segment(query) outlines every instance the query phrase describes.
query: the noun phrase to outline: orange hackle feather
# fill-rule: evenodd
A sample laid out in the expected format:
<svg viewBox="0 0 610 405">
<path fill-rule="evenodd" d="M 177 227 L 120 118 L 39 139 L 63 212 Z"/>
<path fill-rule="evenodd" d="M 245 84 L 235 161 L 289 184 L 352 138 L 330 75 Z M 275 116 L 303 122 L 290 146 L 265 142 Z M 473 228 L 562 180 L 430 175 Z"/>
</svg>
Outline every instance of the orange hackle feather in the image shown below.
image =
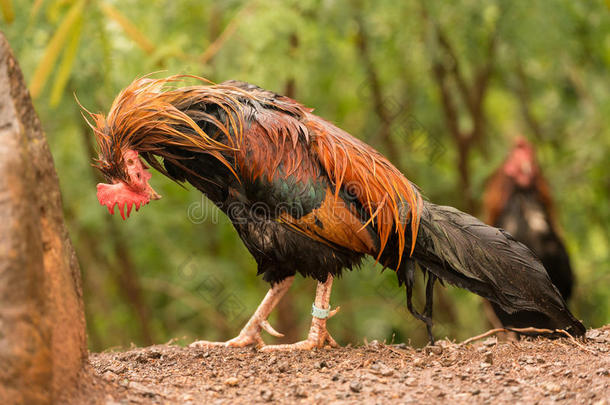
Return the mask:
<svg viewBox="0 0 610 405">
<path fill-rule="evenodd" d="M 315 138 L 314 147 L 321 162 L 335 186 L 336 194 L 343 184 L 355 190 L 356 194 L 362 204 L 370 213 L 370 222 L 376 224 L 381 243 L 377 259 L 381 255 L 393 231 L 398 235 L 399 249 L 399 265 L 405 246 L 406 225 L 410 222 L 412 239 L 411 254 L 414 248 L 420 219 L 419 214 L 423 200 L 415 186 L 409 181 L 384 157 L 370 146 L 322 120 L 307 122 L 307 126 L 315 133 L 324 134 Z"/>
<path fill-rule="evenodd" d="M 270 179 L 281 165 L 285 176 L 294 175 L 301 179 L 318 174 L 315 164 L 317 160 L 334 186 L 336 199 L 341 187 L 350 187 L 371 217 L 361 228 L 374 223 L 380 239 L 379 258 L 393 233 L 397 234 L 399 265 L 405 246 L 407 226 L 411 228 L 411 254 L 415 246 L 423 201 L 416 187 L 383 156 L 368 145 L 313 114 L 311 110 L 291 99 L 264 91 L 248 91 L 231 83 L 213 84 L 205 79 L 192 76 L 173 76 L 163 79 L 139 78 L 117 96 L 107 116 L 89 113 L 95 124 L 94 129 L 100 153 L 96 166 L 110 177 L 122 178 L 122 152 L 126 149 L 135 149 L 154 168 L 167 175 L 166 171 L 157 158 L 167 159 L 172 163 L 187 170 L 180 162 L 180 158 L 167 151 L 168 146 L 207 153 L 215 157 L 241 181 L 266 176 Z M 223 121 L 193 106 L 215 105 L 226 114 Z M 169 86 L 187 78 L 193 78 L 207 84 L 181 87 Z M 252 111 L 247 102 L 268 106 L 253 118 L 248 115 Z M 206 121 L 214 129 L 214 133 L 206 133 L 195 121 Z M 230 164 L 226 156 L 234 157 L 236 168 Z M 223 143 L 218 140 L 219 135 L 227 140 Z"/>
<path fill-rule="evenodd" d="M 96 125 L 94 129 L 98 145 L 100 157 L 96 162 L 96 167 L 111 176 L 122 178 L 122 155 L 125 149 L 136 149 L 156 169 L 164 173 L 166 172 L 154 156 L 163 157 L 182 167 L 178 159 L 164 150 L 168 146 L 175 146 L 194 151 L 205 151 L 214 156 L 231 170 L 233 169 L 221 152 L 237 151 L 236 145 L 219 143 L 212 134 L 205 133 L 188 114 L 181 109 L 185 101 L 194 100 L 205 103 L 217 103 L 231 116 L 238 114 L 239 102 L 215 86 L 195 86 L 179 88 L 167 91 L 165 85 L 183 78 L 175 76 L 165 79 L 142 78 L 135 81 L 118 95 L 113 104 L 107 117 L 100 114 L 90 114 Z M 228 123 L 222 123 L 213 116 L 204 114 L 204 118 L 213 122 L 218 131 L 226 135 L 229 140 L 239 142 L 242 132 L 241 123 L 230 119 Z M 234 139 L 233 134 L 238 134 L 238 139 Z"/>
</svg>

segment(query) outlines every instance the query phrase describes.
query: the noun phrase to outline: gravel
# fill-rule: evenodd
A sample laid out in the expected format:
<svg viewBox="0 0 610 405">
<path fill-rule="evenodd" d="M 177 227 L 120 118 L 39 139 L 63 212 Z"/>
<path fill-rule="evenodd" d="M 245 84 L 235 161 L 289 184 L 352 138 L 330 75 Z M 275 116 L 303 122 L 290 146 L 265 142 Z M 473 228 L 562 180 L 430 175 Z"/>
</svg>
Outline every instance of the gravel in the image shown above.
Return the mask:
<svg viewBox="0 0 610 405">
<path fill-rule="evenodd" d="M 161 404 L 302 403 L 363 404 L 400 403 L 490 403 L 496 404 L 534 403 L 574 403 L 610 405 L 610 326 L 588 331 L 589 340 L 576 342 L 566 338 L 557 339 L 529 338 L 516 342 L 502 342 L 493 337 L 464 346 L 445 340 L 422 350 L 402 344 L 389 346 L 377 341 L 361 346 L 305 352 L 263 353 L 251 349 L 214 348 L 206 350 L 170 345 L 161 345 L 118 352 L 91 353 L 89 373 L 81 378 L 79 394 L 74 399 L 73 404 Z"/>
</svg>

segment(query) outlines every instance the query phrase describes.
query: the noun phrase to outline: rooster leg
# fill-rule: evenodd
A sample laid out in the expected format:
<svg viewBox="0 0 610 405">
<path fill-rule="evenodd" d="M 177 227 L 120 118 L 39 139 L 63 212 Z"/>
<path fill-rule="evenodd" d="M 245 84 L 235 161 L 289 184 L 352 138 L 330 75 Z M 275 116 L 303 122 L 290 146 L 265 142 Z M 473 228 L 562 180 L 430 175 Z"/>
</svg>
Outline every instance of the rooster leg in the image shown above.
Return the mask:
<svg viewBox="0 0 610 405">
<path fill-rule="evenodd" d="M 234 347 L 242 347 L 251 345 L 264 346 L 265 344 L 261 336 L 261 328 L 274 336 L 281 337 L 283 335 L 273 329 L 267 320 L 269 315 L 290 287 L 295 277 L 291 276 L 272 286 L 265 297 L 247 323 L 241 331 L 238 336 L 228 341 L 224 342 L 196 341 L 189 346 L 194 347 L 205 348 L 217 346 Z"/>
<path fill-rule="evenodd" d="M 325 283 L 319 282 L 317 287 L 311 326 L 306 340 L 292 344 L 269 345 L 262 348 L 263 351 L 286 350 L 311 350 L 315 348 L 323 348 L 327 343 L 332 347 L 340 347 L 330 335 L 326 327 L 327 319 L 335 315 L 341 307 L 336 308 L 330 312 L 330 298 L 333 279 L 333 275 L 329 275 Z"/>
</svg>

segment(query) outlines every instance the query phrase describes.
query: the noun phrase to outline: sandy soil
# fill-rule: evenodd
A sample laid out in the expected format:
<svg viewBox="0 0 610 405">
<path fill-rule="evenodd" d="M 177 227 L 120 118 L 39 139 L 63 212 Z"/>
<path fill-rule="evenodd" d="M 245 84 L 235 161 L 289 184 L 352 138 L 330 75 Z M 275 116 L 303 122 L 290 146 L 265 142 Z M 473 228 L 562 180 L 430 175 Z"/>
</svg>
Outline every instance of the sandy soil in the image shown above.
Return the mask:
<svg viewBox="0 0 610 405">
<path fill-rule="evenodd" d="M 403 345 L 385 345 L 374 341 L 364 346 L 306 352 L 263 353 L 251 348 L 202 350 L 172 345 L 160 345 L 119 352 L 94 353 L 90 355 L 91 375 L 84 379 L 76 403 L 139 404 L 317 403 L 346 404 L 426 403 L 488 404 L 551 403 L 610 405 L 610 326 L 588 331 L 586 343 L 568 339 L 527 338 L 517 342 L 499 342 L 495 336 L 466 345 L 455 344 L 446 340 L 420 350 Z"/>
</svg>

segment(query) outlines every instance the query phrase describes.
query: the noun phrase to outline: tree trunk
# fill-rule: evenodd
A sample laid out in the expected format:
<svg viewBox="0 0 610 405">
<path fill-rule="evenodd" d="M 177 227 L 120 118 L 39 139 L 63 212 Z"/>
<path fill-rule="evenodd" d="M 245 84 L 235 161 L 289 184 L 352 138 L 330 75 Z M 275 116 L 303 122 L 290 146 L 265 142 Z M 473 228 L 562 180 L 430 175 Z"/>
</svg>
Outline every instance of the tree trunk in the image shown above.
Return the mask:
<svg viewBox="0 0 610 405">
<path fill-rule="evenodd" d="M 59 184 L 50 152 L 18 65 L 4 36 L 0 32 L 0 404 L 22 403 L 37 404 L 60 402 L 70 393 L 87 359 L 86 334 L 79 266 L 64 224 Z"/>
</svg>

